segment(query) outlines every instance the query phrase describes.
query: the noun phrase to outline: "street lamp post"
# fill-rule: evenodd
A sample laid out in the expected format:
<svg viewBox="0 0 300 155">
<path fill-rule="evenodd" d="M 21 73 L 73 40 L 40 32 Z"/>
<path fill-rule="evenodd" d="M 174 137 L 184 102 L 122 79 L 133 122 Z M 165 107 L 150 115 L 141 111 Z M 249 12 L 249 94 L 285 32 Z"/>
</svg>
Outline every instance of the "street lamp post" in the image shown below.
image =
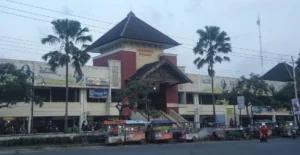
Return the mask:
<svg viewBox="0 0 300 155">
<path fill-rule="evenodd" d="M 41 85 L 43 86 L 45 85 L 44 78 L 40 75 L 35 75 L 35 73 L 31 71 L 29 66 L 27 64 L 23 66 L 22 69 L 23 70 L 26 65 L 27 69 L 27 73 L 30 74 L 31 82 L 31 96 L 32 96 L 31 100 L 30 113 L 30 117 L 28 121 L 28 126 L 29 124 L 31 125 L 27 128 L 29 128 L 28 133 L 32 133 L 33 129 L 33 120 L 34 104 L 34 100 L 35 96 L 34 89 L 35 91 L 34 87 L 35 79 L 37 78 L 41 78 L 42 80 Z"/>
</svg>

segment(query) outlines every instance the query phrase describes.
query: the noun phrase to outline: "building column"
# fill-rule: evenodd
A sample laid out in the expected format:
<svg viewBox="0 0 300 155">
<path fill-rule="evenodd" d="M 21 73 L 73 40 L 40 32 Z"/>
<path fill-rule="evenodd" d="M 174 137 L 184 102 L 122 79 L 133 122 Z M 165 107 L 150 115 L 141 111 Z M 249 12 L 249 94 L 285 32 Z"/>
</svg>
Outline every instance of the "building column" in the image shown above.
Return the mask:
<svg viewBox="0 0 300 155">
<path fill-rule="evenodd" d="M 180 103 L 182 104 L 186 104 L 186 92 L 181 92 L 180 95 L 181 93 Z"/>
<path fill-rule="evenodd" d="M 29 109 L 28 123 L 28 124 L 27 128 L 28 127 L 27 131 L 29 132 L 27 133 L 32 133 L 31 128 L 32 119 L 31 114 L 31 103 L 32 105 L 31 101 L 28 107 Z"/>
<path fill-rule="evenodd" d="M 194 120 L 196 128 L 199 128 L 200 126 L 199 122 L 198 124 L 199 120 L 199 95 L 195 93 L 193 95 L 193 100 L 195 109 Z"/>
<path fill-rule="evenodd" d="M 80 112 L 79 127 L 81 132 L 81 125 L 83 122 L 83 121 L 87 120 L 87 115 L 86 117 L 87 113 L 87 89 L 85 89 L 81 88 L 79 93 L 80 97 L 79 95 L 80 107 Z"/>
<path fill-rule="evenodd" d="M 272 122 L 276 122 L 276 116 L 274 108 L 272 111 Z"/>
</svg>

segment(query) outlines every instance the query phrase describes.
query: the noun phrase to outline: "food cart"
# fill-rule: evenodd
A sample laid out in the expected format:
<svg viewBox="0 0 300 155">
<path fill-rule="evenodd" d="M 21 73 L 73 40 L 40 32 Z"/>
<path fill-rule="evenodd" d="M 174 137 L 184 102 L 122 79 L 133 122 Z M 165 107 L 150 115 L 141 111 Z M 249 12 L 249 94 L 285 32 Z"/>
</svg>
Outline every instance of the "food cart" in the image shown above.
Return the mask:
<svg viewBox="0 0 300 155">
<path fill-rule="evenodd" d="M 125 128 L 125 141 L 128 142 L 141 142 L 139 143 L 144 144 L 145 142 L 145 134 L 144 129 L 145 131 L 145 126 L 147 123 L 147 122 L 140 120 L 126 120 L 125 123 L 126 123 Z"/>
<path fill-rule="evenodd" d="M 148 135 L 147 139 L 149 140 L 147 141 L 155 141 L 153 142 L 160 141 L 166 141 L 170 142 L 173 141 L 172 124 L 173 126 L 174 122 L 170 120 L 154 120 L 150 122 L 147 128 Z"/>
<path fill-rule="evenodd" d="M 198 137 L 199 127 L 197 130 L 197 126 L 201 127 L 200 126 L 200 122 L 180 122 L 180 123 L 182 127 L 182 132 L 181 141 L 190 141 L 195 142 L 200 138 Z"/>
<path fill-rule="evenodd" d="M 110 121 L 105 121 L 103 122 L 103 126 L 105 134 L 105 143 L 106 145 L 110 144 L 114 144 L 121 145 L 124 143 L 125 135 L 124 131 L 125 127 L 125 121 L 123 120 L 114 120 Z"/>
</svg>

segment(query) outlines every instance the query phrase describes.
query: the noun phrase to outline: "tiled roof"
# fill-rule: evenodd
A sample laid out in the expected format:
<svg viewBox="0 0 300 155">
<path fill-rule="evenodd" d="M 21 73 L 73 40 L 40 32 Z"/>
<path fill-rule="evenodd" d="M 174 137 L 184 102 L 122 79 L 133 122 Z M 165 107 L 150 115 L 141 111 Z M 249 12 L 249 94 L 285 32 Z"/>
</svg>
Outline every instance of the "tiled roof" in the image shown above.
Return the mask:
<svg viewBox="0 0 300 155">
<path fill-rule="evenodd" d="M 146 41 L 164 44 L 176 46 L 180 44 L 166 35 L 162 33 L 146 23 L 135 16 L 134 13 L 130 12 L 125 19 L 124 19 L 119 23 L 102 36 L 92 44 L 91 45 L 87 50 L 88 51 L 104 45 L 108 43 L 116 40 L 122 38 L 129 39 L 133 39 L 137 40 Z"/>
</svg>

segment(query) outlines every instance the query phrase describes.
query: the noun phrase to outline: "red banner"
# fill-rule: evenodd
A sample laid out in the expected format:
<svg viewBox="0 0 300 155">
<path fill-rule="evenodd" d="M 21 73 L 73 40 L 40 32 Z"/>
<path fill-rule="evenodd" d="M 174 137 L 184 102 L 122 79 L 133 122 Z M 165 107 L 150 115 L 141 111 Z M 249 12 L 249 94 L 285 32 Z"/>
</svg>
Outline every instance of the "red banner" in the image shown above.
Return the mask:
<svg viewBox="0 0 300 155">
<path fill-rule="evenodd" d="M 145 140 L 145 134 L 143 133 L 133 133 L 135 134 L 130 134 L 126 135 L 126 141 L 136 141 Z"/>
<path fill-rule="evenodd" d="M 171 133 L 156 133 L 156 140 L 165 140 L 172 139 L 173 138 L 173 134 Z"/>
</svg>

